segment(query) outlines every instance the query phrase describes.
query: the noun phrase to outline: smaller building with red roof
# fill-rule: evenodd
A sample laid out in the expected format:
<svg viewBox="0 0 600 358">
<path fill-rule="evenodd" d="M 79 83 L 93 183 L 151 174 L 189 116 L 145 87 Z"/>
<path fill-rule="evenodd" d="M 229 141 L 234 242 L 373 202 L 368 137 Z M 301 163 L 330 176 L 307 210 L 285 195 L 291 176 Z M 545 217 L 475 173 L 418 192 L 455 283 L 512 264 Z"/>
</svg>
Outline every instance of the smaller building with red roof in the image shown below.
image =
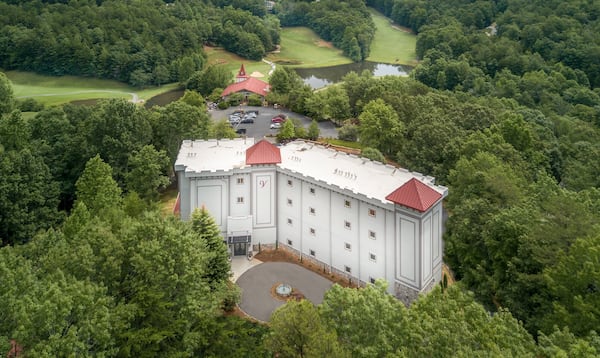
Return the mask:
<svg viewBox="0 0 600 358">
<path fill-rule="evenodd" d="M 223 235 L 232 256 L 250 256 L 259 245 L 265 247 L 276 246 L 314 263 L 325 270 L 346 276 L 354 282 L 367 285 L 380 277 L 389 283 L 389 293 L 408 303 L 441 281 L 443 252 L 442 241 L 443 199 L 447 194 L 447 188 L 434 184 L 434 178 L 336 150 L 326 146 L 299 140 L 279 146 L 264 139 L 257 142 L 252 138 L 238 138 L 231 140 L 184 141 L 175 165 L 179 188 L 179 207 L 182 220 L 187 220 L 196 208 L 205 207 L 213 216 Z"/>
<path fill-rule="evenodd" d="M 234 93 L 240 93 L 244 96 L 244 100 L 247 100 L 249 95 L 254 94 L 259 95 L 263 101 L 270 89 L 270 85 L 266 82 L 254 77 L 247 75 L 244 65 L 242 64 L 235 79 L 234 83 L 225 88 L 220 97 L 226 100 L 228 96 Z"/>
</svg>

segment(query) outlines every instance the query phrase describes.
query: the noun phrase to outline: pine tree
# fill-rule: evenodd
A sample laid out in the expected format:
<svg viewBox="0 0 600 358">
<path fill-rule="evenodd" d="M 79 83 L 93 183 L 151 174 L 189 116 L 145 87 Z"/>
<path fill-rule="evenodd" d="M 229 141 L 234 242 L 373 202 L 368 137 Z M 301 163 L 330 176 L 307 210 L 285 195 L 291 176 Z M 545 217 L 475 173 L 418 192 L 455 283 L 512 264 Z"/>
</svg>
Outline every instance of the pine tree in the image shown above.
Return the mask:
<svg viewBox="0 0 600 358">
<path fill-rule="evenodd" d="M 210 285 L 213 290 L 228 279 L 230 276 L 230 270 L 229 253 L 226 245 L 223 240 L 219 228 L 206 208 L 202 207 L 202 209 L 196 209 L 191 216 L 191 224 L 193 229 L 205 243 L 209 256 L 206 273 Z"/>
</svg>

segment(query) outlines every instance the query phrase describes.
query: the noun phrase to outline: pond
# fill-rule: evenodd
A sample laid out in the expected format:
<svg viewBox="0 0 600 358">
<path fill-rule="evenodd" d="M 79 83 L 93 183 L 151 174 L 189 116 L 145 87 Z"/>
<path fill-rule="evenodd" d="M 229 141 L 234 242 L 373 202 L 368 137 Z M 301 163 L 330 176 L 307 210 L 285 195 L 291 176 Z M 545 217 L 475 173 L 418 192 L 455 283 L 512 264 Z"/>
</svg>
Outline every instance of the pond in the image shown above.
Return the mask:
<svg viewBox="0 0 600 358">
<path fill-rule="evenodd" d="M 334 83 L 340 82 L 347 73 L 353 71 L 359 74 L 368 69 L 374 76 L 383 76 L 387 75 L 406 76 L 412 70 L 412 66 L 402 65 L 396 65 L 365 61 L 365 62 L 347 64 L 327 67 L 315 68 L 299 68 L 295 70 L 304 81 L 304 83 L 309 84 L 314 90 Z"/>
<path fill-rule="evenodd" d="M 172 102 L 176 101 L 183 96 L 185 91 L 181 89 L 175 89 L 155 96 L 151 98 L 146 102 L 144 106 L 149 109 L 156 105 L 157 106 L 165 106 Z"/>
</svg>

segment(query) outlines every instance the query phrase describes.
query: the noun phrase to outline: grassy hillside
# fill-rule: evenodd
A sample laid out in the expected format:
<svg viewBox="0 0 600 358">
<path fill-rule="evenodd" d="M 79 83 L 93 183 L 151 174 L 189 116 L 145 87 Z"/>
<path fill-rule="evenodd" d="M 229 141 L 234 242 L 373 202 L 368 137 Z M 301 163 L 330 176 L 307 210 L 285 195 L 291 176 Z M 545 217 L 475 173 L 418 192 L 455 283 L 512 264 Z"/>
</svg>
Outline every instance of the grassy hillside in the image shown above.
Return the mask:
<svg viewBox="0 0 600 358">
<path fill-rule="evenodd" d="M 377 29 L 374 40 L 371 46 L 371 51 L 370 56 L 366 59 L 369 61 L 396 64 L 416 65 L 416 55 L 415 51 L 416 43 L 416 35 L 412 34 L 409 30 L 393 25 L 390 20 L 374 9 L 370 9 L 374 21 Z"/>
<path fill-rule="evenodd" d="M 27 72 L 9 71 L 5 73 L 12 83 L 15 97 L 19 99 L 32 98 L 47 105 L 55 105 L 80 100 L 102 98 L 117 98 L 138 99 L 145 100 L 159 93 L 168 91 L 177 87 L 177 84 L 172 84 L 140 90 L 117 81 L 88 78 L 72 76 L 64 76 L 58 77 L 39 75 Z"/>
<path fill-rule="evenodd" d="M 324 41 L 311 30 L 305 27 L 289 27 L 281 29 L 281 48 L 279 52 L 268 54 L 267 59 L 276 63 L 298 67 L 310 68 L 313 67 L 323 67 L 349 63 L 353 61 L 342 55 L 342 51 L 334 47 L 329 43 Z"/>
</svg>

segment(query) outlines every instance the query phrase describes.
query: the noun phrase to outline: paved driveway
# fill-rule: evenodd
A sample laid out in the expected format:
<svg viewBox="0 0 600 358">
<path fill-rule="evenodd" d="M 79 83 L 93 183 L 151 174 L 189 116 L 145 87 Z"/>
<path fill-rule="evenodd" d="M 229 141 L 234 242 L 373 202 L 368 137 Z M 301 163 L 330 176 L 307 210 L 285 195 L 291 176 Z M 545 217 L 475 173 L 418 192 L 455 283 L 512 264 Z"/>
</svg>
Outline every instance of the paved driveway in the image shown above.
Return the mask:
<svg viewBox="0 0 600 358">
<path fill-rule="evenodd" d="M 253 137 L 258 141 L 268 134 L 277 134 L 278 130 L 269 128 L 273 117 L 280 113 L 286 114 L 290 118 L 300 119 L 307 130 L 312 120 L 305 116 L 287 110 L 275 109 L 272 107 L 262 107 L 238 106 L 236 107 L 232 107 L 225 110 L 210 110 L 209 113 L 213 120 L 228 119 L 229 115 L 235 110 L 241 109 L 246 110 L 258 110 L 260 113 L 253 124 L 240 123 L 235 128 L 237 129 L 242 128 L 246 129 L 246 135 L 249 137 Z M 320 137 L 329 138 L 337 138 L 338 134 L 333 123 L 328 121 L 326 122 L 319 122 Z"/>
<path fill-rule="evenodd" d="M 332 282 L 320 276 L 313 272 L 295 264 L 282 262 L 266 262 L 253 267 L 240 276 L 236 283 L 242 288 L 242 294 L 240 307 L 244 312 L 253 317 L 262 321 L 269 321 L 272 312 L 278 307 L 284 304 L 284 301 L 273 298 L 271 294 L 271 288 L 277 283 L 287 283 L 299 291 L 309 300 L 315 304 L 320 304 L 323 300 L 325 292 L 332 286 Z"/>
</svg>

